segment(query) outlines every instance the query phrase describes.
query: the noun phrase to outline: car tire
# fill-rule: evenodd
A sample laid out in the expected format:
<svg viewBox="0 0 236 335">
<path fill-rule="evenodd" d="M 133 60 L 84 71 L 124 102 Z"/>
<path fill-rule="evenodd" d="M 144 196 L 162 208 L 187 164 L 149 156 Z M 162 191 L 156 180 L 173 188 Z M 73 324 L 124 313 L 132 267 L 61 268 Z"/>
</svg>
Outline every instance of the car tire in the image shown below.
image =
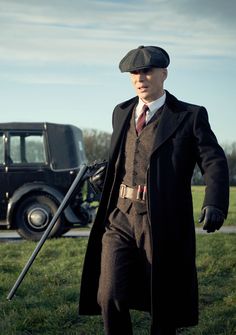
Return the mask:
<svg viewBox="0 0 236 335">
<path fill-rule="evenodd" d="M 21 236 L 25 239 L 38 241 L 42 236 L 44 232 L 47 228 L 58 208 L 58 206 L 56 202 L 51 196 L 43 194 L 33 194 L 22 200 L 18 207 L 16 214 L 16 218 L 17 230 L 20 236 Z M 63 232 L 64 226 L 62 217 L 60 217 L 50 232 L 49 237 L 57 237 L 64 233 Z"/>
</svg>

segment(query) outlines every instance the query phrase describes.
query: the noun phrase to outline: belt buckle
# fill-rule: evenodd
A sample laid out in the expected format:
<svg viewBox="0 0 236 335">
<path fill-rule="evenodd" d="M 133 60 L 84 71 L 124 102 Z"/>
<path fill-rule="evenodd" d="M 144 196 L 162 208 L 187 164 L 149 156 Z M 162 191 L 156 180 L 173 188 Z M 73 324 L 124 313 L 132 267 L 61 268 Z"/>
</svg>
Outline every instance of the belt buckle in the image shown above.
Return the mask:
<svg viewBox="0 0 236 335">
<path fill-rule="evenodd" d="M 126 187 L 128 187 L 124 184 L 121 184 L 120 187 L 120 192 L 119 193 L 120 197 L 124 199 L 126 195 Z"/>
<path fill-rule="evenodd" d="M 138 185 L 137 196 L 136 195 L 136 200 L 140 200 L 145 201 L 146 197 L 146 192 L 147 190 L 146 185 Z"/>
</svg>

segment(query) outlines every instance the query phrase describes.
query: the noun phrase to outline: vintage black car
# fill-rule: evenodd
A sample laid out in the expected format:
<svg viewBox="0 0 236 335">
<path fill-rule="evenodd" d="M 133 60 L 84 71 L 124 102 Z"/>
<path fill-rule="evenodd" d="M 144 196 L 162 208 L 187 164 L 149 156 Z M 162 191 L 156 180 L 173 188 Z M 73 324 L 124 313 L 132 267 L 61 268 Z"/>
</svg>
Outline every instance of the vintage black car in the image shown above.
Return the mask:
<svg viewBox="0 0 236 335">
<path fill-rule="evenodd" d="M 51 123 L 0 123 L 0 228 L 16 229 L 21 236 L 26 239 L 39 240 L 59 206 L 79 170 L 79 166 L 83 163 L 86 163 L 86 158 L 83 141 L 82 131 L 78 128 L 72 125 L 66 125 Z M 52 230 L 50 236 L 60 236 L 72 227 L 87 225 L 90 217 L 88 206 L 85 206 L 84 192 L 80 188 L 69 205 L 61 216 Z"/>
</svg>

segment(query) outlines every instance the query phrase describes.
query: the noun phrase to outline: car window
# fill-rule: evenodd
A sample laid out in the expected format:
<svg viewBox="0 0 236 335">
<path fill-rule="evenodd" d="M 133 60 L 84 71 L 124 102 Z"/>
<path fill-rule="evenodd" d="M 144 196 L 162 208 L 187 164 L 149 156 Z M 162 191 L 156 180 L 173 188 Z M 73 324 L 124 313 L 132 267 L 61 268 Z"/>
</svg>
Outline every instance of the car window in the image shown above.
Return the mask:
<svg viewBox="0 0 236 335">
<path fill-rule="evenodd" d="M 43 135 L 25 134 L 21 134 L 17 135 L 15 134 L 11 134 L 10 137 L 10 159 L 12 163 L 24 163 L 22 164 L 29 163 L 46 163 L 46 157 L 44 145 L 44 140 Z"/>
<path fill-rule="evenodd" d="M 3 164 L 4 162 L 4 138 L 3 134 L 0 134 L 0 164 Z"/>
<path fill-rule="evenodd" d="M 35 136 L 31 135 L 31 136 L 26 137 L 25 142 L 26 140 L 26 160 L 31 163 L 46 163 L 46 158 L 44 144 L 43 136 L 41 135 L 40 137 L 39 135 Z"/>
</svg>

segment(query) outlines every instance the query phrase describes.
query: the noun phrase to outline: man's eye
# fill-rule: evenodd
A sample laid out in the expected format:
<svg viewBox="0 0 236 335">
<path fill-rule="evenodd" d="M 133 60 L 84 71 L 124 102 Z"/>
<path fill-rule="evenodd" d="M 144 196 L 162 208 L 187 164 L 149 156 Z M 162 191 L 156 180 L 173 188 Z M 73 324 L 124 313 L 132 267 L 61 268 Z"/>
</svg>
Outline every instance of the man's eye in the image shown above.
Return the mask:
<svg viewBox="0 0 236 335">
<path fill-rule="evenodd" d="M 145 68 L 147 69 L 143 69 L 142 71 L 145 75 L 146 74 L 151 72 L 151 68 Z"/>
<path fill-rule="evenodd" d="M 143 74 L 147 74 L 152 72 L 152 68 L 145 68 L 141 70 L 131 71 L 130 73 L 134 75 Z"/>
</svg>

